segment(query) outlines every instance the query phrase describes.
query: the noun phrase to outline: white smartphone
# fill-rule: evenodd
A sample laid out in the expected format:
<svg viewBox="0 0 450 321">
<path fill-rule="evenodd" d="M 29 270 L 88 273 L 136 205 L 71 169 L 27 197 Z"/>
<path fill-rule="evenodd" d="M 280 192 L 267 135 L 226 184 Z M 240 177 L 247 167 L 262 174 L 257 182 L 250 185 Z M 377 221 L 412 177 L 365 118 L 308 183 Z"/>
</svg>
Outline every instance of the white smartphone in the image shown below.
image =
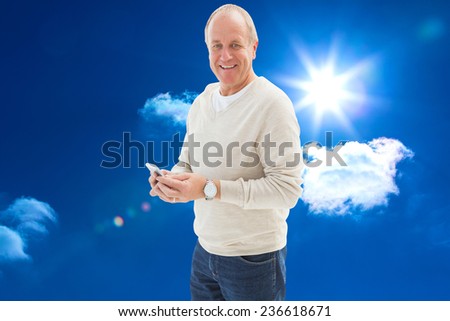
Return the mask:
<svg viewBox="0 0 450 321">
<path fill-rule="evenodd" d="M 151 173 L 155 172 L 157 176 L 164 176 L 164 175 L 160 169 L 158 168 L 159 167 L 153 164 L 147 163 L 145 165 Z"/>
</svg>

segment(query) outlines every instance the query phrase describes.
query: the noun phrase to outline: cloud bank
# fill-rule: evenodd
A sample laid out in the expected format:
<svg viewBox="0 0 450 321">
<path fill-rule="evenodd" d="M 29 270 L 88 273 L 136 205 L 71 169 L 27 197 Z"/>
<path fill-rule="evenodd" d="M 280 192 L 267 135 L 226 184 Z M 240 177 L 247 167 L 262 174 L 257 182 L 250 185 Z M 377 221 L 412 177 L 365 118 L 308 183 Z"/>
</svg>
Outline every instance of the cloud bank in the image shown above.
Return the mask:
<svg viewBox="0 0 450 321">
<path fill-rule="evenodd" d="M 348 166 L 342 166 L 333 161 L 332 166 L 306 167 L 303 174 L 304 184 L 303 200 L 309 207 L 310 212 L 342 215 L 359 211 L 369 210 L 377 206 L 387 206 L 389 194 L 397 195 L 399 190 L 395 182 L 397 171 L 396 166 L 403 159 L 413 157 L 413 152 L 407 148 L 399 140 L 382 137 L 375 139 L 366 144 L 357 142 L 348 142 L 339 150 L 339 154 Z M 309 149 L 309 156 L 313 159 L 325 159 L 326 149 Z"/>
<path fill-rule="evenodd" d="M 40 240 L 48 234 L 48 228 L 57 223 L 57 216 L 54 210 L 46 203 L 37 200 L 33 198 L 23 197 L 15 200 L 6 210 L 0 212 L 0 262 L 8 262 L 20 260 L 28 260 L 32 258 L 26 253 L 26 249 L 30 242 Z"/>
<path fill-rule="evenodd" d="M 176 123 L 184 124 L 186 120 L 190 106 L 194 100 L 198 95 L 197 93 L 187 91 L 180 95 L 173 95 L 169 93 L 161 93 L 147 100 L 143 108 L 138 110 L 138 114 L 146 120 L 150 119 L 156 115 L 165 116 L 169 117 Z"/>
</svg>

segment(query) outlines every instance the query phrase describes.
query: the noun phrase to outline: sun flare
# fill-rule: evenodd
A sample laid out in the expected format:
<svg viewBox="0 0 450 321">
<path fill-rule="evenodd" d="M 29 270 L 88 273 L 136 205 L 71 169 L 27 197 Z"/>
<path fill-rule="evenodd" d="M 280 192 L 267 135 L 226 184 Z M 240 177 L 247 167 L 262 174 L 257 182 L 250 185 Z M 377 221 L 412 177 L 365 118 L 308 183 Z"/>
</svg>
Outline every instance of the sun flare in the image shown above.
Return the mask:
<svg viewBox="0 0 450 321">
<path fill-rule="evenodd" d="M 354 109 L 359 108 L 368 100 L 362 84 L 362 77 L 372 63 L 369 59 L 358 63 L 342 72 L 335 72 L 338 68 L 335 51 L 332 49 L 326 62 L 322 64 L 315 64 L 303 50 L 299 52 L 300 61 L 306 70 L 306 76 L 304 79 L 294 78 L 287 79 L 288 84 L 292 87 L 299 89 L 304 93 L 301 99 L 295 103 L 296 109 L 310 108 L 314 108 L 315 127 L 318 128 L 326 114 L 331 114 L 350 130 L 352 129 L 348 116 Z"/>
</svg>

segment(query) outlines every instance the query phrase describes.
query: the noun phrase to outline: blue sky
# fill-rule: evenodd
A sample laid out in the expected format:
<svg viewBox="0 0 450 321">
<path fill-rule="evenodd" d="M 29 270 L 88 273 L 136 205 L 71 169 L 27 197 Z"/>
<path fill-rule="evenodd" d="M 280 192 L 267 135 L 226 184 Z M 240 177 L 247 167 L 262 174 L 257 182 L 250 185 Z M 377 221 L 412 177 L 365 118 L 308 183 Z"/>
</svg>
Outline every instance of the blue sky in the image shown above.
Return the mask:
<svg viewBox="0 0 450 321">
<path fill-rule="evenodd" d="M 169 205 L 148 196 L 147 169 L 139 167 L 136 149 L 132 150 L 129 168 L 102 169 L 102 145 L 109 141 L 122 141 L 123 133 L 129 133 L 133 141 L 160 143 L 185 130 L 181 120 L 186 112 L 184 92 L 197 93 L 215 79 L 208 64 L 202 29 L 211 11 L 225 2 L 145 1 L 54 2 L 13 1 L 1 3 L 1 50 L 0 185 L 0 300 L 188 300 L 190 260 L 194 242 L 192 204 Z M 296 105 L 303 143 L 316 141 L 324 145 L 326 132 L 333 132 L 333 142 L 350 141 L 340 149 L 349 166 L 343 171 L 341 167 L 322 167 L 305 171 L 305 195 L 289 216 L 287 300 L 450 300 L 450 221 L 448 149 L 446 144 L 450 122 L 448 87 L 450 80 L 450 3 L 443 1 L 238 1 L 254 18 L 260 41 L 254 66 L 256 73 L 271 80 L 286 92 Z M 333 59 L 336 75 L 355 71 L 347 86 L 361 99 L 342 101 L 340 112 L 324 111 L 320 116 L 315 106 L 301 106 L 307 92 L 294 84 L 309 78 L 307 61 L 318 67 Z M 161 105 L 160 94 L 168 99 Z"/>
</svg>

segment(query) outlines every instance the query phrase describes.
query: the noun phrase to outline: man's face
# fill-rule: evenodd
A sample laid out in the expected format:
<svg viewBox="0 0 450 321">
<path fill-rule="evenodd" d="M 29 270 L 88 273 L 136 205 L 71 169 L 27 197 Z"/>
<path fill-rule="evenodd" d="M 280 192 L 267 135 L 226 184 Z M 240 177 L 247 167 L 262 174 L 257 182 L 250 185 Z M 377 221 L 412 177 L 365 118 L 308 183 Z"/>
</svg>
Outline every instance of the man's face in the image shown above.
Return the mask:
<svg viewBox="0 0 450 321">
<path fill-rule="evenodd" d="M 251 43 L 248 29 L 243 18 L 239 13 L 232 12 L 230 13 L 220 13 L 214 17 L 210 23 L 207 33 L 207 43 L 209 54 L 210 67 L 220 83 L 221 95 L 230 95 L 235 93 L 244 87 L 254 79 L 255 75 L 252 68 L 252 62 L 256 55 L 257 42 Z"/>
</svg>

